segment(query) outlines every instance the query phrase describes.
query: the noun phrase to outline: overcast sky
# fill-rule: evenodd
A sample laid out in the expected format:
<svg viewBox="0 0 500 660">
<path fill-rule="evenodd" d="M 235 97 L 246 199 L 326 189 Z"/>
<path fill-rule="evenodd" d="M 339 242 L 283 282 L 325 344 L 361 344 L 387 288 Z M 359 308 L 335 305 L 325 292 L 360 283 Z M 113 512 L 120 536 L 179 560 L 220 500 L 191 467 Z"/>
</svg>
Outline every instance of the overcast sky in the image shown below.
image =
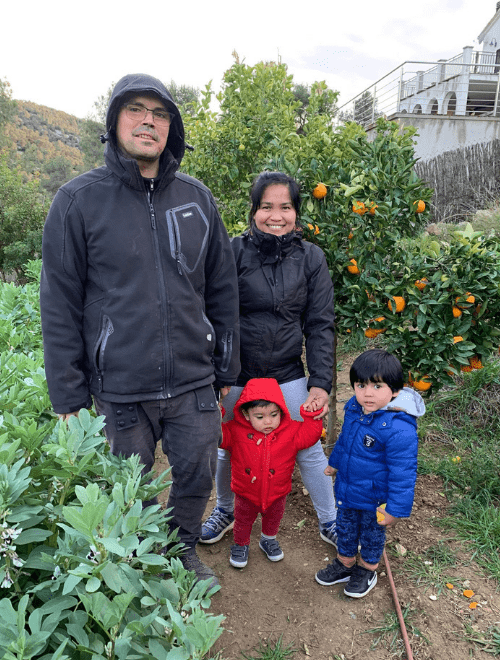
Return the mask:
<svg viewBox="0 0 500 660">
<path fill-rule="evenodd" d="M 409 60 L 433 61 L 454 56 L 465 46 L 477 46 L 476 38 L 496 12 L 496 0 L 419 0 L 410 3 L 403 0 L 243 0 L 189 0 L 174 2 L 134 0 L 89 0 L 75 3 L 59 0 L 29 1 L 18 4 L 12 0 L 4 3 L 1 11 L 2 33 L 0 40 L 0 76 L 11 84 L 14 98 L 32 101 L 84 118 L 92 109 L 94 101 L 125 73 L 147 72 L 167 83 L 172 79 L 178 83 L 203 88 L 212 79 L 214 89 L 219 89 L 224 71 L 233 63 L 233 50 L 249 65 L 264 60 L 280 60 L 287 64 L 295 82 L 308 84 L 321 79 L 340 93 L 339 104 L 344 103 L 403 62 Z"/>
</svg>

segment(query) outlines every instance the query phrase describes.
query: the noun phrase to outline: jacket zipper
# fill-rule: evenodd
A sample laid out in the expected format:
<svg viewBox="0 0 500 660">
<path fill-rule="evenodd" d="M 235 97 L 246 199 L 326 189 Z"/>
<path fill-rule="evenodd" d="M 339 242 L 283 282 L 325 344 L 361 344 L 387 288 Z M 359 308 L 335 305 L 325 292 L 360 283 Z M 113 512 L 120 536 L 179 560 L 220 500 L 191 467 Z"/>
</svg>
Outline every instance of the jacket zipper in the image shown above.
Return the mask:
<svg viewBox="0 0 500 660">
<path fill-rule="evenodd" d="M 176 262 L 178 271 L 181 276 L 183 275 L 183 270 L 181 265 L 180 254 L 180 241 L 178 225 L 171 212 L 167 212 L 169 213 L 169 224 L 171 227 L 174 245 L 175 257 Z"/>
<path fill-rule="evenodd" d="M 104 327 L 99 338 L 97 351 L 95 355 L 95 366 L 97 375 L 98 391 L 103 392 L 103 374 L 104 354 L 108 338 L 115 331 L 109 318 L 106 315 L 103 319 Z"/>
<path fill-rule="evenodd" d="M 231 358 L 232 354 L 232 340 L 233 334 L 232 330 L 228 330 L 223 336 L 221 340 L 223 345 L 223 354 L 220 369 L 221 373 L 227 372 Z"/>
<path fill-rule="evenodd" d="M 159 244 L 155 211 L 153 203 L 154 185 L 154 179 L 150 179 L 149 186 L 147 193 L 149 211 L 155 251 L 155 260 L 158 274 L 161 308 L 161 316 L 165 321 L 162 325 L 162 334 L 166 333 L 168 328 L 167 293 L 164 281 L 164 275 Z M 170 398 L 171 394 L 168 390 L 167 384 L 170 382 L 171 376 L 172 355 L 169 341 L 163 341 L 163 356 L 165 367 L 164 388 L 167 393 L 167 397 Z M 169 353 L 168 360 L 165 354 L 166 349 Z"/>
</svg>

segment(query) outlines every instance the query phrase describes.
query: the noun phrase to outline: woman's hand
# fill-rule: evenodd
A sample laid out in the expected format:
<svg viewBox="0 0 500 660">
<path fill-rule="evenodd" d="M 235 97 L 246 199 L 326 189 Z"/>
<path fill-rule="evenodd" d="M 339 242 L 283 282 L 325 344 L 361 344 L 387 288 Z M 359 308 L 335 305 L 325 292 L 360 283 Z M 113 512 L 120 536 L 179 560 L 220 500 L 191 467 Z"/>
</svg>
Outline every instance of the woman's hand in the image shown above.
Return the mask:
<svg viewBox="0 0 500 660">
<path fill-rule="evenodd" d="M 231 386 L 224 386 L 220 388 L 220 395 L 221 399 L 225 397 L 230 392 L 231 388 Z"/>
<path fill-rule="evenodd" d="M 309 395 L 303 405 L 305 410 L 310 411 L 322 410 L 314 419 L 321 419 L 328 413 L 329 405 L 328 407 L 329 395 L 324 389 L 317 387 L 311 387 L 309 391 Z"/>
<path fill-rule="evenodd" d="M 324 474 L 327 476 L 333 476 L 336 474 L 337 470 L 337 469 L 330 466 L 330 465 L 326 465 L 328 466 L 324 469 Z"/>
</svg>

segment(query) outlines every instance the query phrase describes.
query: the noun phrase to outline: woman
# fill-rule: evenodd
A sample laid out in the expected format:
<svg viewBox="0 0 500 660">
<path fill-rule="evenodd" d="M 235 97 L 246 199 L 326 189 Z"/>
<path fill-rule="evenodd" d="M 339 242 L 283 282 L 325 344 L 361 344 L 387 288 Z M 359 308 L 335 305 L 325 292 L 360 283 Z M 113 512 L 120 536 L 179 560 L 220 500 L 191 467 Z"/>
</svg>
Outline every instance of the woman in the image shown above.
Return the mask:
<svg viewBox="0 0 500 660">
<path fill-rule="evenodd" d="M 232 419 L 233 406 L 250 378 L 275 378 L 281 387 L 291 417 L 300 421 L 299 410 L 301 404 L 307 405 L 314 400 L 322 411 L 318 418 L 327 414 L 333 371 L 334 302 L 333 287 L 324 255 L 320 248 L 301 239 L 299 219 L 300 199 L 298 184 L 290 177 L 279 172 L 263 172 L 255 180 L 252 187 L 248 230 L 231 241 L 237 266 L 240 302 L 241 345 L 240 354 L 242 368 L 237 383 L 224 398 L 225 421 Z M 335 524 L 336 512 L 331 478 L 323 474 L 328 461 L 319 440 L 315 445 L 298 453 L 297 459 L 303 482 L 311 497 L 318 516 L 321 539 L 336 545 Z M 201 543 L 215 543 L 234 526 L 234 496 L 230 488 L 230 464 L 228 452 L 219 449 L 216 479 L 217 505 L 202 526 Z M 304 337 L 309 378 L 306 377 L 301 357 Z"/>
</svg>

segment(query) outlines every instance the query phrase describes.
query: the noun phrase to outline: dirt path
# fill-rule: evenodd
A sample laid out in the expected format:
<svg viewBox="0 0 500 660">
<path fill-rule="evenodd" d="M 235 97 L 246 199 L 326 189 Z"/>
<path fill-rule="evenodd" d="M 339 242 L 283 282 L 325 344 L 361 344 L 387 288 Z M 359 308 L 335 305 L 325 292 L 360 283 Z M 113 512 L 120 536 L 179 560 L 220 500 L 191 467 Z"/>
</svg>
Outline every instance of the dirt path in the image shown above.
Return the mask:
<svg viewBox="0 0 500 660">
<path fill-rule="evenodd" d="M 222 589 L 212 600 L 211 613 L 225 615 L 225 631 L 212 650 L 212 655 L 221 650 L 221 660 L 242 660 L 241 651 L 248 653 L 262 641 L 276 640 L 282 635 L 285 643 L 294 645 L 298 650 L 294 658 L 306 657 L 316 660 L 382 660 L 407 657 L 399 634 L 389 649 L 395 631 L 380 638 L 380 633 L 367 633 L 371 629 L 383 627 L 389 615 L 397 623 L 389 582 L 382 563 L 379 572 L 378 584 L 367 597 L 357 600 L 344 596 L 343 585 L 324 587 L 315 582 L 314 573 L 334 558 L 334 548 L 320 540 L 316 516 L 309 497 L 304 491 L 297 469 L 278 539 L 285 554 L 284 561 L 271 563 L 258 546 L 260 530 L 258 523 L 254 526 L 248 566 L 241 570 L 231 568 L 228 558 L 233 535 L 229 533 L 218 544 L 198 546 L 199 555 L 219 576 Z M 431 475 L 418 477 L 413 515 L 388 533 L 387 552 L 402 609 L 410 608 L 408 631 L 413 657 L 422 660 L 478 660 L 493 657 L 474 647 L 463 639 L 464 623 L 480 632 L 495 624 L 500 626 L 500 595 L 495 592 L 495 582 L 486 580 L 466 548 L 445 535 L 432 521 L 446 512 L 447 503 L 442 493 L 442 483 Z M 441 542 L 457 554 L 457 565 L 450 570 L 455 586 L 451 591 L 442 584 L 442 591 L 409 580 L 402 571 L 405 561 L 396 548 L 420 555 Z M 349 360 L 343 360 L 339 391 L 339 411 L 351 394 L 351 388 L 346 383 Z M 466 588 L 472 589 L 479 604 L 475 610 L 468 609 L 469 602 L 461 593 Z M 215 503 L 215 491 L 207 509 L 207 516 Z"/>
</svg>

